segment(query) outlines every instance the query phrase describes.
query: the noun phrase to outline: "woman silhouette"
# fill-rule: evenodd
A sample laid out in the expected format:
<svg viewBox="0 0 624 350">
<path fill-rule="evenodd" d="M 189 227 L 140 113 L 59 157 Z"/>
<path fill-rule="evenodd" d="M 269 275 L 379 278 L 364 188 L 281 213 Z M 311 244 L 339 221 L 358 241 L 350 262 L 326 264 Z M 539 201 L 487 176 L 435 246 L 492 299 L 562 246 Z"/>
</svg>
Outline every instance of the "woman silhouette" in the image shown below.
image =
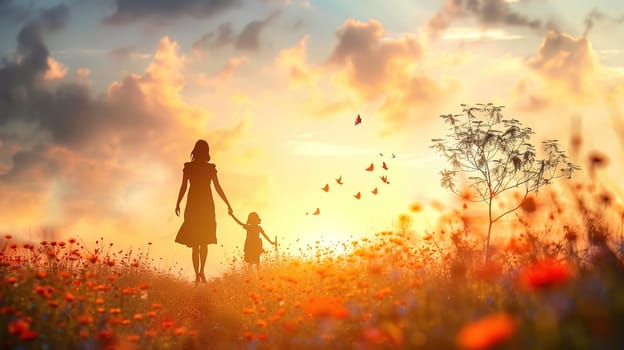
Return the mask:
<svg viewBox="0 0 624 350">
<path fill-rule="evenodd" d="M 215 164 L 210 163 L 209 146 L 205 140 L 197 140 L 191 154 L 191 161 L 184 164 L 183 175 L 175 210 L 175 215 L 180 216 L 180 203 L 185 194 L 188 182 L 190 185 L 184 215 L 184 221 L 177 234 L 175 241 L 192 248 L 192 259 L 196 277 L 195 282 L 206 282 L 204 271 L 207 255 L 207 244 L 217 244 L 215 213 L 215 208 L 211 188 L 211 182 L 213 183 L 216 191 L 228 207 L 228 213 L 232 215 L 233 211 L 219 183 Z"/>
</svg>

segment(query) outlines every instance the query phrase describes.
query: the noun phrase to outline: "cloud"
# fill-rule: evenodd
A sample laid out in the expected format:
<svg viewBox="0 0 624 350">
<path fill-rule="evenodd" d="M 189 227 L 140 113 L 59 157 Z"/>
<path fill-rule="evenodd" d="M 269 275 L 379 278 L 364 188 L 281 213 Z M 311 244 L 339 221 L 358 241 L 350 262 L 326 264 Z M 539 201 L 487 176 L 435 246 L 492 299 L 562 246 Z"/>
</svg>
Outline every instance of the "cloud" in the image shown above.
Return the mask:
<svg viewBox="0 0 624 350">
<path fill-rule="evenodd" d="M 402 75 L 406 73 L 402 68 L 408 63 L 420 60 L 424 50 L 422 46 L 415 37 L 408 35 L 395 40 L 383 40 L 384 30 L 380 22 L 372 19 L 365 23 L 350 19 L 336 33 L 338 41 L 327 62 L 332 65 L 346 68 L 342 77 L 352 87 L 367 99 L 375 98 L 383 94 L 394 79 L 402 79 L 396 75 Z"/>
<path fill-rule="evenodd" d="M 62 4 L 42 11 L 39 17 L 26 24 L 20 31 L 17 38 L 17 60 L 5 60 L 0 68 L 0 127 L 4 124 L 11 115 L 30 108 L 28 101 L 35 92 L 32 88 L 36 80 L 48 71 L 50 59 L 49 51 L 44 43 L 43 36 L 45 32 L 54 32 L 62 29 L 69 19 L 69 10 L 66 5 Z"/>
<path fill-rule="evenodd" d="M 216 32 L 211 32 L 204 35 L 193 43 L 192 47 L 194 51 L 207 51 L 211 49 L 219 48 L 226 45 L 233 43 L 236 39 L 232 29 L 231 22 L 221 24 L 217 29 Z"/>
<path fill-rule="evenodd" d="M 205 52 L 213 49 L 217 49 L 228 45 L 233 44 L 236 49 L 248 51 L 256 51 L 260 49 L 261 43 L 260 37 L 263 30 L 277 17 L 281 14 L 281 11 L 277 10 L 261 20 L 255 20 L 250 22 L 235 36 L 231 23 L 227 22 L 220 25 L 217 29 L 204 35 L 194 42 L 192 46 L 193 50 L 197 52 Z"/>
<path fill-rule="evenodd" d="M 221 69 L 217 75 L 217 78 L 222 81 L 226 81 L 231 79 L 233 75 L 239 67 L 248 61 L 248 58 L 245 56 L 239 56 L 237 57 L 233 57 L 229 59 L 225 66 Z"/>
<path fill-rule="evenodd" d="M 395 39 L 385 38 L 383 26 L 377 20 L 370 20 L 365 23 L 350 19 L 336 32 L 337 42 L 327 61 L 327 69 L 335 71 L 333 78 L 334 83 L 345 87 L 353 91 L 365 102 L 373 102 L 381 98 L 381 115 L 388 124 L 387 132 L 397 131 L 417 110 L 424 111 L 433 108 L 445 98 L 459 89 L 459 83 L 452 81 L 436 81 L 416 68 L 424 59 L 425 49 L 415 36 L 407 34 Z"/>
<path fill-rule="evenodd" d="M 618 17 L 613 16 L 604 13 L 596 9 L 594 9 L 588 13 L 584 21 L 585 29 L 582 36 L 586 38 L 590 31 L 594 26 L 596 22 L 609 22 L 617 24 L 621 24 L 624 23 L 624 14 L 622 14 Z"/>
<path fill-rule="evenodd" d="M 42 79 L 49 80 L 58 80 L 63 78 L 67 75 L 68 68 L 60 62 L 57 61 L 51 57 L 48 57 L 48 70 L 44 74 Z"/>
<path fill-rule="evenodd" d="M 112 49 L 108 53 L 109 56 L 118 61 L 124 62 L 125 61 L 145 59 L 149 58 L 152 55 L 145 53 L 139 52 L 136 48 L 129 46 L 121 47 Z"/>
<path fill-rule="evenodd" d="M 12 79 L 0 79 L 2 102 L 0 130 L 2 170 L 0 184 L 3 195 L 0 201 L 0 222 L 10 222 L 15 228 L 43 224 L 49 224 L 66 228 L 86 222 L 127 225 L 122 228 L 127 232 L 133 226 L 152 225 L 154 213 L 142 211 L 143 207 L 170 195 L 163 187 L 169 185 L 167 181 L 173 164 L 176 176 L 181 166 L 180 155 L 186 155 L 197 138 L 208 138 L 212 151 L 221 152 L 232 146 L 246 130 L 247 122 L 241 121 L 233 126 L 206 132 L 212 117 L 208 111 L 192 107 L 185 102 L 181 94 L 184 83 L 181 73 L 187 59 L 179 53 L 179 45 L 166 37 L 162 38 L 152 60 L 142 74 L 130 74 L 111 84 L 106 94 L 97 94 L 82 82 L 62 79 L 56 84 L 47 84 L 43 78 L 54 70 L 40 31 L 34 29 L 61 28 L 48 18 L 39 20 L 37 25 L 29 24 L 20 32 L 18 43 L 21 57 L 0 67 L 0 76 Z M 19 90 L 12 86 L 18 77 L 28 77 L 19 81 Z"/>
<path fill-rule="evenodd" d="M 304 86 L 316 82 L 320 77 L 320 70 L 317 68 L 310 65 L 306 62 L 307 44 L 310 37 L 306 36 L 300 40 L 295 47 L 283 49 L 279 52 L 275 59 L 275 62 L 278 68 L 288 73 L 288 78 L 292 86 Z"/>
<path fill-rule="evenodd" d="M 538 53 L 527 61 L 527 65 L 541 77 L 552 83 L 556 83 L 564 87 L 569 91 L 581 96 L 587 93 L 589 89 L 588 84 L 591 76 L 597 69 L 598 65 L 595 54 L 592 49 L 590 41 L 584 37 L 575 38 L 567 34 L 553 31 L 549 31 L 545 36 L 539 48 Z"/>
<path fill-rule="evenodd" d="M 165 0 L 115 0 L 116 9 L 113 14 L 105 18 L 104 22 L 108 24 L 123 25 L 138 21 L 153 21 L 160 22 L 186 16 L 201 19 L 215 17 L 231 9 L 235 8 L 241 4 L 243 0 L 179 0 L 175 1 Z"/>
<path fill-rule="evenodd" d="M 549 30 L 545 35 L 535 55 L 525 60 L 525 66 L 531 74 L 524 76 L 514 87 L 512 92 L 516 106 L 520 109 L 533 112 L 540 111 L 556 104 L 560 101 L 573 101 L 577 103 L 590 102 L 603 95 L 608 87 L 605 81 L 610 81 L 609 74 L 599 63 L 590 41 L 587 37 L 574 37 L 568 34 Z"/>
<path fill-rule="evenodd" d="M 542 21 L 537 19 L 533 19 L 528 16 L 515 11 L 509 1 L 503 0 L 446 0 L 444 7 L 430 18 L 425 27 L 425 30 L 430 38 L 440 38 L 456 18 L 474 17 L 483 28 L 490 28 L 499 25 L 506 25 L 536 29 L 541 29 L 543 25 Z"/>
<path fill-rule="evenodd" d="M 237 49 L 245 50 L 254 51 L 258 50 L 260 46 L 260 34 L 263 29 L 273 20 L 281 14 L 281 11 L 278 10 L 271 13 L 269 16 L 262 20 L 253 21 L 247 24 L 243 29 L 236 39 L 234 44 Z"/>
</svg>

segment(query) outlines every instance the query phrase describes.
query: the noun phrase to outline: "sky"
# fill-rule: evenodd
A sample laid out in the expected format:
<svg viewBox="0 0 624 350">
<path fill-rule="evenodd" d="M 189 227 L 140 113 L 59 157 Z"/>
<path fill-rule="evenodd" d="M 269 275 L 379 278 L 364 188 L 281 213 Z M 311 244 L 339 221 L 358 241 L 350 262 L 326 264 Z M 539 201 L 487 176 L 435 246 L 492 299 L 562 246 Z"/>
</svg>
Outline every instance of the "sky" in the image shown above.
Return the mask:
<svg viewBox="0 0 624 350">
<path fill-rule="evenodd" d="M 244 220 L 251 211 L 259 212 L 266 233 L 296 251 L 317 240 L 329 245 L 395 227 L 401 214 L 411 215 L 415 231 L 434 230 L 444 209 L 457 204 L 455 196 L 440 186 L 439 172 L 449 166 L 430 147 L 432 139 L 447 134 L 439 115 L 461 112 L 460 104 L 492 103 L 504 106 L 504 117 L 517 119 L 536 132 L 532 140 L 558 139 L 565 150 L 574 134 L 583 138 L 578 164 L 585 165 L 583 154 L 600 151 L 611 160 L 601 180 L 616 187 L 624 170 L 621 166 L 624 117 L 624 5 L 621 1 L 523 0 L 356 1 L 336 0 L 104 0 L 30 1 L 0 0 L 0 233 L 10 233 L 23 240 L 80 238 L 88 245 L 100 237 L 121 247 L 144 247 L 151 241 L 151 254 L 162 267 L 178 266 L 190 272 L 190 250 L 173 242 L 182 220 L 173 213 L 185 163 L 196 140 L 207 139 L 221 184 L 238 217 Z M 209 248 L 208 270 L 216 274 L 241 252 L 246 233 L 228 217 L 226 207 L 215 194 L 218 244 Z M 423 204 L 422 212 L 409 212 L 413 203 Z M 358 113 L 363 123 L 353 125 Z M 342 175 L 343 186 L 334 180 Z M 373 162 L 375 170 L 364 170 Z M 388 185 L 379 178 L 387 175 Z"/>
</svg>

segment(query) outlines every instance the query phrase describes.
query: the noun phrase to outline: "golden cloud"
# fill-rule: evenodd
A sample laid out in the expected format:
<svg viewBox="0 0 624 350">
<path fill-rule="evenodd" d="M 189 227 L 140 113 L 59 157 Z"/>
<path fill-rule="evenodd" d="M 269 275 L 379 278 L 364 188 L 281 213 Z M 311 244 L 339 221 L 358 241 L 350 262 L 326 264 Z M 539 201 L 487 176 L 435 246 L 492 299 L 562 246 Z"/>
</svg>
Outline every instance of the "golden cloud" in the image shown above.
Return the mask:
<svg viewBox="0 0 624 350">
<path fill-rule="evenodd" d="M 309 65 L 306 61 L 306 48 L 309 37 L 306 36 L 300 40 L 295 47 L 283 49 L 279 53 L 275 58 L 275 62 L 278 68 L 286 72 L 287 72 L 290 84 L 294 87 L 304 86 L 316 83 L 320 77 L 319 69 Z"/>
<path fill-rule="evenodd" d="M 365 23 L 349 19 L 337 33 L 338 41 L 328 61 L 328 68 L 334 71 L 333 80 L 336 84 L 353 91 L 366 102 L 372 102 L 381 98 L 382 103 L 379 111 L 388 124 L 388 128 L 383 132 L 395 132 L 417 111 L 430 112 L 445 98 L 456 93 L 460 88 L 460 83 L 450 80 L 438 82 L 427 75 L 419 68 L 424 62 L 425 49 L 415 36 L 407 34 L 396 39 L 385 38 L 383 26 L 378 21 L 370 20 Z"/>
<path fill-rule="evenodd" d="M 549 31 L 542 42 L 538 51 L 537 55 L 529 59 L 527 63 L 529 67 L 535 71 L 540 76 L 550 83 L 559 85 L 558 87 L 563 88 L 572 93 L 580 96 L 585 95 L 590 91 L 588 84 L 596 70 L 598 64 L 589 39 L 585 37 L 575 38 L 567 34 L 553 31 Z"/>
</svg>

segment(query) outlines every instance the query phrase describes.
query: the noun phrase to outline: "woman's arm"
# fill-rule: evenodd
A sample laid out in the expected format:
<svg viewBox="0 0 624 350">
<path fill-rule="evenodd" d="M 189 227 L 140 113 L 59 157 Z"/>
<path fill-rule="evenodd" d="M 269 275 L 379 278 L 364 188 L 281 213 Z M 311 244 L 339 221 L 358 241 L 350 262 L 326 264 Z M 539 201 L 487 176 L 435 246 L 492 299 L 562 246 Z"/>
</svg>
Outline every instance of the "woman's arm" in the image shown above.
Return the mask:
<svg viewBox="0 0 624 350">
<path fill-rule="evenodd" d="M 233 211 L 233 210 L 219 182 L 218 177 L 216 173 L 214 173 L 213 180 L 215 188 L 218 194 L 222 199 L 224 201 L 228 208 L 228 214 L 232 215 Z"/>
<path fill-rule="evenodd" d="M 240 225 L 244 228 L 246 228 L 246 225 L 237 218 L 233 213 L 229 213 L 230 216 Z"/>
<path fill-rule="evenodd" d="M 186 172 L 183 172 L 183 177 L 178 196 L 176 204 L 175 213 L 178 217 L 180 214 L 180 203 L 185 194 L 187 188 L 188 178 Z"/>
</svg>

